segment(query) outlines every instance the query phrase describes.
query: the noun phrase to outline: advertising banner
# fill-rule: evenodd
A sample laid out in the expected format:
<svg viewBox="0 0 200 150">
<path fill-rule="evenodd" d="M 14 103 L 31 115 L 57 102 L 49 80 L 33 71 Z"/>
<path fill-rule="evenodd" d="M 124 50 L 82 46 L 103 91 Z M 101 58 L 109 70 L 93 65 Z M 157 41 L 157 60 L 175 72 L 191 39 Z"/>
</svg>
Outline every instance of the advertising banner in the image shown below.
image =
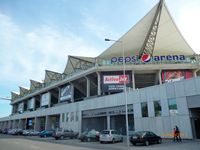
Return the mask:
<svg viewBox="0 0 200 150">
<path fill-rule="evenodd" d="M 35 98 L 30 98 L 32 99 L 28 100 L 27 107 L 28 110 L 33 109 L 34 109 L 35 102 Z"/>
<path fill-rule="evenodd" d="M 64 101 L 71 100 L 71 87 L 72 86 L 68 85 L 63 87 L 60 89 L 60 101 Z"/>
<path fill-rule="evenodd" d="M 123 91 L 124 87 L 124 82 L 126 85 L 126 87 L 131 87 L 131 73 L 126 73 L 126 75 L 122 75 L 124 74 L 121 72 L 115 72 L 115 75 L 113 72 L 110 72 L 102 74 L 102 92 L 118 92 Z"/>
<path fill-rule="evenodd" d="M 20 104 L 19 102 L 18 108 L 18 112 L 21 113 L 23 112 L 24 107 L 24 103 L 22 101 Z"/>
<path fill-rule="evenodd" d="M 48 92 L 49 93 L 42 94 L 41 101 L 41 106 L 45 106 L 49 105 L 50 101 L 50 93 Z"/>
<path fill-rule="evenodd" d="M 185 79 L 189 79 L 193 77 L 192 71 L 188 70 L 165 70 L 167 71 L 162 71 L 162 82 L 165 83 L 179 81 Z"/>
</svg>

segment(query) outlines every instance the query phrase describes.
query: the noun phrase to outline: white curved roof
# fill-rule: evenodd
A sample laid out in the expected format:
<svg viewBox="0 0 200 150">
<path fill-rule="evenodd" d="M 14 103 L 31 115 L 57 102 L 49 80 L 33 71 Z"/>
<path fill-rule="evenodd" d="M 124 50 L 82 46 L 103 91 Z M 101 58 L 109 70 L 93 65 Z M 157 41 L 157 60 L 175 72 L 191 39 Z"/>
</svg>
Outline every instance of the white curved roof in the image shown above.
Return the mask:
<svg viewBox="0 0 200 150">
<path fill-rule="evenodd" d="M 155 44 L 153 52 L 153 55 L 171 55 L 173 54 L 192 55 L 195 53 L 185 40 L 179 31 L 172 18 L 166 6 L 165 1 L 162 6 L 160 20 L 157 33 Z M 136 55 L 138 55 L 143 45 L 144 41 L 146 37 L 156 14 L 156 9 L 157 11 L 158 3 L 157 5 L 153 7 L 149 13 L 145 16 L 134 26 L 125 34 L 118 40 L 123 42 L 125 52 L 125 56 Z M 122 56 L 122 47 L 120 43 L 116 42 L 97 57 L 102 58 L 110 58 L 114 56 Z"/>
</svg>

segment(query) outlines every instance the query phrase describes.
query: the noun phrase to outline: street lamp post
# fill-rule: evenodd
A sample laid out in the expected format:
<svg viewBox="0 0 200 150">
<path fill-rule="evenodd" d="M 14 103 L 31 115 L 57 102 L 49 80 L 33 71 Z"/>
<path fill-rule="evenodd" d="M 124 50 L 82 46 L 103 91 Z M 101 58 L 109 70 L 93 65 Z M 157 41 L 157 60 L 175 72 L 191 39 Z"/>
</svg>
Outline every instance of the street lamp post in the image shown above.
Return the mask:
<svg viewBox="0 0 200 150">
<path fill-rule="evenodd" d="M 129 136 L 128 121 L 128 114 L 127 101 L 128 97 L 127 99 L 127 93 L 126 82 L 124 79 L 124 92 L 125 106 L 126 125 L 126 134 L 127 146 L 129 150 Z M 126 75 L 125 70 L 126 72 L 125 59 L 125 53 L 123 41 L 119 40 L 107 39 L 106 37 L 105 41 L 113 41 L 121 44 L 122 51 L 123 63 L 123 74 L 125 80 Z"/>
<path fill-rule="evenodd" d="M 8 98 L 0 97 L 1 100 L 6 100 L 10 101 L 12 99 Z"/>
</svg>

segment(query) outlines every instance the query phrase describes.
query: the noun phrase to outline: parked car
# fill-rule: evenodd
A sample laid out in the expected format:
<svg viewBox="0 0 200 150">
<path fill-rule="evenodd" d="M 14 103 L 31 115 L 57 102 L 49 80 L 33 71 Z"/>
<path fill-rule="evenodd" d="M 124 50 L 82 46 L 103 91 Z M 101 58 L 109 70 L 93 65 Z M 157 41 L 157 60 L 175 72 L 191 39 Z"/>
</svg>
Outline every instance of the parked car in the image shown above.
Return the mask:
<svg viewBox="0 0 200 150">
<path fill-rule="evenodd" d="M 8 134 L 8 130 L 10 129 L 6 128 L 2 130 L 3 135 L 4 134 Z"/>
<path fill-rule="evenodd" d="M 84 131 L 79 137 L 79 139 L 82 141 L 80 142 L 85 142 L 88 141 L 86 142 L 95 141 L 99 141 L 99 133 L 100 135 L 99 131 L 97 131 L 93 129 L 94 130 L 88 131 Z"/>
<path fill-rule="evenodd" d="M 22 129 L 12 129 L 11 134 L 12 135 L 22 135 L 23 131 Z"/>
<path fill-rule="evenodd" d="M 44 138 L 49 137 L 53 136 L 53 135 L 55 131 L 53 130 L 44 130 L 40 132 L 39 135 L 41 137 L 46 137 Z"/>
<path fill-rule="evenodd" d="M 0 133 L 4 132 L 2 131 L 4 130 L 0 129 Z"/>
<path fill-rule="evenodd" d="M 32 130 L 23 130 L 22 135 L 27 136 L 29 136 L 31 131 Z"/>
<path fill-rule="evenodd" d="M 54 135 L 53 135 L 56 140 L 60 139 L 69 138 L 74 139 L 72 138 L 77 138 L 78 134 L 78 132 L 75 132 L 71 130 L 63 130 L 63 132 L 61 128 L 60 130 L 56 131 Z"/>
<path fill-rule="evenodd" d="M 123 141 L 123 137 L 118 131 L 114 130 L 103 130 L 100 134 L 100 143 L 107 142 L 112 142 L 113 143 L 118 142 L 122 142 Z"/>
<path fill-rule="evenodd" d="M 39 131 L 31 130 L 29 133 L 30 136 L 37 136 L 41 133 Z"/>
<path fill-rule="evenodd" d="M 142 143 L 146 145 L 147 146 L 152 143 L 162 143 L 162 138 L 159 136 L 158 136 L 154 133 L 150 131 L 138 131 L 134 133 L 133 134 L 130 138 L 130 142 L 134 145 L 136 145 L 138 143 Z"/>
</svg>

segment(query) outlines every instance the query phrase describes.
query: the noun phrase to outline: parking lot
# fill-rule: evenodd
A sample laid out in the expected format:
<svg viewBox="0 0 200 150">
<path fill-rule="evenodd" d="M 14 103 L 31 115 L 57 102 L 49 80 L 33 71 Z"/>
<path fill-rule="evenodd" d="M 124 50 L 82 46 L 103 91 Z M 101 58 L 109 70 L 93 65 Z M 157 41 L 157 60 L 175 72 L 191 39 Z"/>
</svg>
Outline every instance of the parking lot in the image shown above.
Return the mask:
<svg viewBox="0 0 200 150">
<path fill-rule="evenodd" d="M 35 136 L 18 136 L 6 135 L 0 134 L 0 150 L 26 150 L 28 149 L 33 150 L 37 149 L 38 150 L 56 150 L 62 150 L 66 149 L 75 150 L 96 150 L 103 149 L 108 150 L 106 149 L 113 150 L 124 150 L 128 149 L 126 145 L 126 142 L 120 143 L 110 144 L 112 143 L 105 144 L 101 144 L 98 142 L 81 142 L 77 139 L 53 140 L 55 139 L 53 138 L 42 138 Z M 170 150 L 168 149 L 177 150 L 189 150 L 187 149 L 194 150 L 199 150 L 200 146 L 200 141 L 196 140 L 195 141 L 191 140 L 184 140 L 180 143 L 175 143 L 170 140 L 163 140 L 162 144 L 155 144 L 148 146 L 140 145 L 134 146 L 130 145 L 130 149 L 133 150 L 140 150 L 144 149 L 153 150 Z"/>
</svg>

